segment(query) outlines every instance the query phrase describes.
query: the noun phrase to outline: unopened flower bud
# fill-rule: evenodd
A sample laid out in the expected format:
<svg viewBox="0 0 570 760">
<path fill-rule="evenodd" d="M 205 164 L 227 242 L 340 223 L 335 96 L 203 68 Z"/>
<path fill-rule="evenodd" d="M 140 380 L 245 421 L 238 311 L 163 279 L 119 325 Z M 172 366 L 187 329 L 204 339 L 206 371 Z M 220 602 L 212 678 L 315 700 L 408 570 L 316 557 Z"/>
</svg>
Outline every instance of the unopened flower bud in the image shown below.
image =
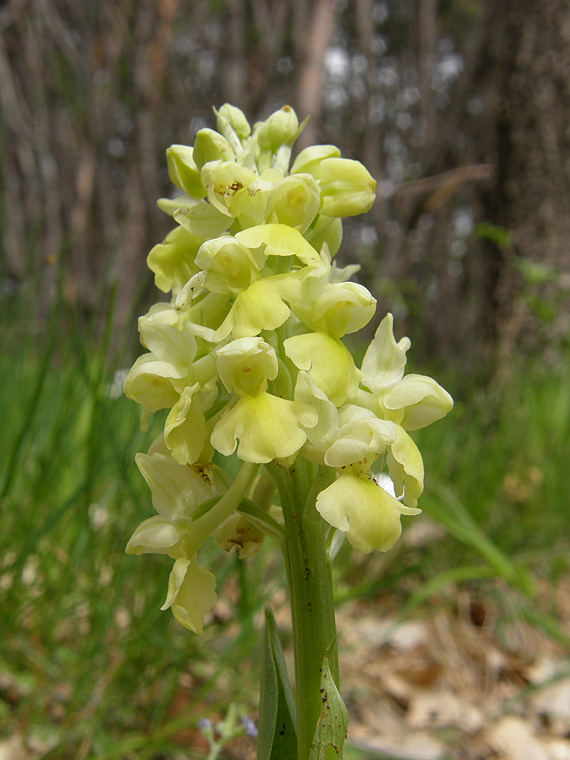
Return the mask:
<svg viewBox="0 0 570 760">
<path fill-rule="evenodd" d="M 229 130 L 233 131 L 241 141 L 245 140 L 251 133 L 251 127 L 243 112 L 238 108 L 230 104 L 226 103 L 216 112 L 217 120 L 217 125 L 220 132 L 229 140 L 228 133 Z"/>
<path fill-rule="evenodd" d="M 267 120 L 256 125 L 256 130 L 259 146 L 264 149 L 269 149 L 274 153 L 283 145 L 291 145 L 297 137 L 299 126 L 299 122 L 295 111 L 289 106 L 285 106 L 271 115 Z"/>
<path fill-rule="evenodd" d="M 166 152 L 169 177 L 174 184 L 192 198 L 201 199 L 207 194 L 201 182 L 200 173 L 193 158 L 193 148 L 188 146 L 180 145 L 172 145 Z"/>
<path fill-rule="evenodd" d="M 304 173 L 308 173 L 316 178 L 320 178 L 320 166 L 323 160 L 329 158 L 337 158 L 341 156 L 340 150 L 335 145 L 318 145 L 308 147 L 301 151 L 295 160 L 291 168 L 291 174 Z"/>
<path fill-rule="evenodd" d="M 321 186 L 322 203 L 321 212 L 326 215 L 338 217 L 352 216 L 367 212 L 374 202 L 377 184 L 361 162 L 343 158 L 328 158 L 323 160 L 320 166 L 321 174 L 320 182 Z"/>
<path fill-rule="evenodd" d="M 168 234 L 163 242 L 154 246 L 147 257 L 147 263 L 150 270 L 154 273 L 156 286 L 165 293 L 171 290 L 178 292 L 188 280 L 192 276 L 198 271 L 194 261 L 196 254 L 201 244 L 202 240 L 179 226 Z"/>
<path fill-rule="evenodd" d="M 209 128 L 205 128 L 198 131 L 194 144 L 193 155 L 193 159 L 199 171 L 207 162 L 220 160 L 223 161 L 232 161 L 236 158 L 234 152 L 227 139 L 217 132 Z"/>
</svg>

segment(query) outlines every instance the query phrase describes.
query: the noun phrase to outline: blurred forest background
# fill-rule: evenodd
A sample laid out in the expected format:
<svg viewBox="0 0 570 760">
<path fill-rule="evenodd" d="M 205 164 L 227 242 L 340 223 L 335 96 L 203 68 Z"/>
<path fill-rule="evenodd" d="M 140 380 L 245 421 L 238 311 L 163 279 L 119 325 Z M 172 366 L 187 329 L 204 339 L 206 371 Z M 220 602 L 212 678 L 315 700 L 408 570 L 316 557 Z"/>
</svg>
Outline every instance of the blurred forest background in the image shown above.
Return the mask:
<svg viewBox="0 0 570 760">
<path fill-rule="evenodd" d="M 533 0 L 523 5 L 515 0 L 354 0 L 136 0 L 11 0 L 0 5 L 0 134 L 2 299 L 29 289 L 44 312 L 54 297 L 55 261 L 65 259 L 63 294 L 87 316 L 94 308 L 100 287 L 118 283 L 118 322 L 123 325 L 145 278 L 145 253 L 167 233 L 171 223 L 156 207 L 156 198 L 171 194 L 164 153 L 171 143 L 192 144 L 196 130 L 214 123 L 212 107 L 227 101 L 239 105 L 253 122 L 289 102 L 301 117 L 312 116 L 299 145 L 317 141 L 339 144 L 345 156 L 361 159 L 379 181 L 378 201 L 366 220 L 348 228 L 342 256 L 362 264 L 361 280 L 380 296 L 380 312 L 391 309 L 428 356 L 473 366 L 500 346 L 507 354 L 520 345 L 533 349 L 544 343 L 544 324 L 549 342 L 569 339 L 568 296 L 570 289 L 570 134 L 567 121 L 570 107 L 570 20 L 566 0 Z"/>
<path fill-rule="evenodd" d="M 393 552 L 364 556 L 343 547 L 334 564 L 344 695 L 352 719 L 346 760 L 399 757 L 417 760 L 567 760 L 570 756 L 570 536 L 567 525 L 570 484 L 570 13 L 568 0 L 121 0 L 4 0 L 0 2 L 0 408 L 3 430 L 0 464 L 0 760 L 187 760 L 208 755 L 202 719 L 257 718 L 259 642 L 264 603 L 272 602 L 287 649 L 288 625 L 283 573 L 269 542 L 247 563 L 204 546 L 204 564 L 216 574 L 219 598 L 202 637 L 192 636 L 161 610 L 170 567 L 159 555 L 134 559 L 123 552 L 134 527 L 152 513 L 150 494 L 134 463 L 135 452 L 146 450 L 165 422 L 159 413 L 142 434 L 139 409 L 122 395 L 122 372 L 140 351 L 135 320 L 157 297 L 145 256 L 173 225 L 155 201 L 171 194 L 164 151 L 173 143 L 192 144 L 197 129 L 215 124 L 212 108 L 231 101 L 254 122 L 287 103 L 310 120 L 298 144 L 337 143 L 346 157 L 361 159 L 378 181 L 378 201 L 365 217 L 346 221 L 341 263 L 360 263 L 359 278 L 379 300 L 376 324 L 387 310 L 394 312 L 396 336 L 411 335 L 410 367 L 433 374 L 457 400 L 449 418 L 414 434 L 427 465 L 421 517 L 413 518 Z M 229 742 L 220 758 L 247 760 L 255 755 L 255 740 L 241 735 Z"/>
</svg>

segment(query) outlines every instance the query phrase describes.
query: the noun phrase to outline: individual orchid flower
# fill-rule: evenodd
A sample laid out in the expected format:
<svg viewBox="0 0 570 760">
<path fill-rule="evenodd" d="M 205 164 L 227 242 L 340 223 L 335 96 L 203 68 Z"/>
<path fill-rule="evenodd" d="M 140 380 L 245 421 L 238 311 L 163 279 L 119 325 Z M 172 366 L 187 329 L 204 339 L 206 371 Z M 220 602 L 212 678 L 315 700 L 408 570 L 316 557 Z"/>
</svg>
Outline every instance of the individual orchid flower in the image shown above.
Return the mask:
<svg viewBox="0 0 570 760">
<path fill-rule="evenodd" d="M 359 392 L 355 398 L 357 402 L 372 409 L 382 417 L 400 423 L 405 430 L 411 431 L 422 428 L 443 417 L 451 410 L 453 403 L 451 396 L 434 380 L 428 376 L 413 374 L 404 377 L 406 353 L 410 346 L 409 338 L 403 338 L 397 344 L 393 334 L 393 317 L 389 313 L 380 324 L 362 362 L 362 378 L 361 383 L 365 390 Z"/>
<path fill-rule="evenodd" d="M 392 547 L 401 533 L 400 514 L 418 514 L 420 510 L 403 504 L 380 485 L 370 472 L 376 460 L 394 444 L 398 436 L 397 426 L 392 422 L 379 419 L 372 414 L 347 406 L 340 412 L 338 437 L 328 448 L 324 457 L 325 463 L 339 471 L 339 478 L 318 495 L 316 507 L 321 516 L 334 527 L 345 533 L 352 546 L 365 554 L 373 550 L 385 551 Z"/>
<path fill-rule="evenodd" d="M 417 514 L 419 510 L 411 512 L 385 490 L 371 477 L 360 477 L 351 472 L 340 474 L 338 479 L 320 493 L 317 498 L 316 509 L 329 524 L 345 534 L 347 539 L 352 546 L 363 553 L 369 553 L 374 550 L 386 551 L 393 547 L 401 534 L 401 526 L 400 517 L 402 513 Z"/>
<path fill-rule="evenodd" d="M 197 348 L 196 338 L 191 330 L 180 330 L 175 323 L 178 318 L 176 311 L 168 307 L 153 308 L 147 317 L 140 317 L 139 326 L 142 341 L 151 350 L 138 358 L 125 379 L 124 388 L 125 395 L 141 404 L 144 408 L 142 420 L 143 429 L 147 426 L 148 416 L 160 409 L 170 407 L 177 402 L 182 389 L 189 381 Z"/>
<path fill-rule="evenodd" d="M 282 181 L 284 177 L 283 173 L 273 168 L 267 168 L 248 185 L 247 192 L 239 192 L 232 197 L 230 208 L 235 217 L 232 229 L 236 232 L 263 224 L 268 220 L 268 205 L 270 194 L 275 185 Z"/>
<path fill-rule="evenodd" d="M 226 317 L 215 333 L 215 341 L 221 341 L 230 336 L 234 338 L 251 337 L 258 335 L 264 330 L 275 330 L 289 318 L 291 311 L 290 305 L 301 301 L 303 296 L 302 285 L 303 279 L 311 274 L 311 267 L 319 264 L 320 259 L 317 253 L 296 229 L 280 224 L 267 224 L 250 228 L 236 234 L 235 239 L 240 246 L 244 246 L 251 251 L 251 274 L 252 283 L 238 294 Z M 274 275 L 283 261 L 285 265 L 292 259 L 298 262 L 297 267 L 287 267 L 289 271 Z M 260 264 L 263 259 L 266 263 L 259 274 Z M 268 265 L 268 261 L 275 262 L 275 269 Z M 242 281 L 245 285 L 246 279 L 242 274 Z"/>
<path fill-rule="evenodd" d="M 140 523 L 127 545 L 127 553 L 136 554 L 155 553 L 166 554 L 176 561 L 170 574 L 167 598 L 162 609 L 171 608 L 175 617 L 183 626 L 199 634 L 203 632 L 204 617 L 209 612 L 216 600 L 214 575 L 197 564 L 197 551 L 211 535 L 224 529 L 250 483 L 251 475 L 246 472 L 245 483 L 240 483 L 239 475 L 229 488 L 223 475 L 215 465 L 192 467 L 178 464 L 170 455 L 162 436 L 153 445 L 148 454 L 137 454 L 137 464 L 151 491 L 153 506 L 158 514 Z M 245 552 L 249 539 L 254 543 L 258 537 L 252 533 L 242 542 Z"/>
<path fill-rule="evenodd" d="M 162 243 L 154 246 L 147 257 L 147 264 L 149 268 L 155 275 L 155 283 L 158 289 L 166 293 L 170 291 L 178 292 L 193 275 L 200 271 L 195 262 L 195 257 L 203 240 L 180 226 L 170 231 Z"/>
<path fill-rule="evenodd" d="M 348 282 L 339 282 L 328 285 L 318 297 L 311 311 L 311 319 L 314 329 L 326 330 L 331 336 L 339 338 L 358 331 L 368 324 L 374 315 L 376 307 L 376 299 L 372 297 L 367 288 L 358 283 Z"/>
<path fill-rule="evenodd" d="M 336 146 L 320 145 L 304 149 L 297 157 L 291 169 L 292 174 L 303 172 L 310 173 L 318 180 L 321 192 L 321 213 L 333 217 L 340 217 L 357 215 L 368 211 L 374 202 L 377 184 L 361 162 L 340 157 L 340 152 Z"/>
<path fill-rule="evenodd" d="M 377 184 L 361 162 L 349 159 L 332 157 L 323 159 L 320 165 L 320 183 L 322 199 L 321 210 L 323 214 L 340 217 L 352 216 L 367 212 L 373 204 L 375 199 Z"/>
<path fill-rule="evenodd" d="M 304 299 L 296 305 L 295 313 L 304 324 L 312 330 L 326 332 L 334 338 L 342 338 L 344 335 L 358 331 L 373 318 L 376 307 L 376 301 L 365 287 L 354 282 L 320 283 L 314 278 L 304 280 L 313 291 L 313 297 L 308 302 Z M 332 276 L 332 267 L 327 275 Z"/>
<path fill-rule="evenodd" d="M 307 372 L 311 378 L 333 403 L 340 407 L 350 395 L 355 393 L 361 375 L 354 363 L 352 355 L 340 339 L 334 337 L 325 332 L 319 331 L 292 336 L 284 341 L 283 346 L 286 354 L 297 368 Z"/>
<path fill-rule="evenodd" d="M 247 517 L 235 511 L 214 531 L 213 536 L 224 551 L 229 552 L 236 548 L 239 559 L 244 559 L 255 555 L 259 550 L 265 538 L 265 533 L 251 523 Z"/>
<path fill-rule="evenodd" d="M 208 433 L 205 416 L 218 395 L 215 361 L 208 346 L 204 355 L 196 359 L 197 348 L 205 341 L 200 337 L 205 334 L 202 328 L 194 329 L 180 317 L 181 308 L 162 305 L 149 315 L 139 320 L 141 340 L 151 351 L 138 359 L 125 382 L 125 393 L 146 406 L 142 421 L 145 426 L 148 415 L 160 408 L 171 407 L 165 422 L 164 440 L 174 459 L 180 464 L 193 464 L 204 457 L 209 450 Z"/>
<path fill-rule="evenodd" d="M 153 506 L 158 514 L 142 522 L 129 541 L 126 552 L 134 554 L 153 553 L 168 554 L 172 559 L 189 558 L 209 535 L 197 535 L 192 530 L 192 520 L 197 507 L 217 495 L 212 482 L 203 472 L 177 463 L 170 455 L 162 439 L 158 440 L 148 454 L 137 454 L 136 462 L 151 491 Z"/>
<path fill-rule="evenodd" d="M 318 184 L 310 174 L 298 174 L 285 177 L 274 185 L 268 194 L 266 212 L 268 222 L 277 222 L 298 230 L 302 233 L 306 232 L 319 212 L 321 204 L 321 196 Z"/>
<path fill-rule="evenodd" d="M 162 609 L 172 608 L 174 615 L 182 625 L 197 633 L 202 633 L 204 617 L 211 609 L 216 600 L 215 588 L 216 584 L 213 574 L 199 566 L 196 559 L 196 550 L 210 535 L 210 529 L 201 533 L 193 527 L 192 519 L 197 507 L 215 494 L 212 484 L 202 475 L 190 468 L 177 464 L 166 452 L 164 445 L 159 441 L 150 455 L 137 454 L 136 462 L 151 490 L 153 504 L 158 514 L 140 523 L 127 545 L 126 551 L 133 554 L 154 553 L 167 554 L 176 561 L 170 576 L 168 594 Z"/>
<path fill-rule="evenodd" d="M 227 390 L 238 394 L 238 399 L 234 406 L 227 408 L 215 426 L 211 436 L 211 442 L 215 449 L 225 456 L 232 454 L 237 447 L 237 456 L 244 461 L 262 463 L 293 456 L 301 447 L 307 439 L 306 429 L 317 424 L 317 414 L 311 406 L 272 395 L 267 390 L 269 381 L 277 378 L 278 364 L 274 349 L 259 337 L 247 337 L 234 340 L 217 351 L 219 375 Z"/>
<path fill-rule="evenodd" d="M 213 292 L 238 294 L 249 287 L 259 274 L 265 262 L 265 257 L 259 255 L 241 243 L 235 236 L 223 236 L 205 242 L 196 253 L 195 259 L 196 265 L 206 272 L 204 284 L 207 289 Z"/>
<path fill-rule="evenodd" d="M 223 214 L 232 217 L 237 217 L 241 211 L 237 201 L 242 195 L 249 196 L 249 187 L 257 180 L 258 174 L 234 161 L 213 161 L 205 164 L 201 171 L 202 182 L 205 187 L 210 203 Z"/>
<path fill-rule="evenodd" d="M 161 304 L 153 308 L 147 316 L 139 318 L 141 341 L 151 350 L 137 359 L 124 382 L 124 391 L 127 396 L 139 402 L 144 407 L 141 424 L 144 430 L 148 425 L 148 416 L 161 408 L 171 408 L 165 427 L 165 439 L 175 459 L 182 464 L 196 462 L 206 442 L 206 427 L 204 414 L 218 394 L 215 385 L 215 360 L 207 353 L 196 361 L 199 342 L 195 331 L 187 324 L 181 328 L 179 310 L 167 304 Z"/>
</svg>

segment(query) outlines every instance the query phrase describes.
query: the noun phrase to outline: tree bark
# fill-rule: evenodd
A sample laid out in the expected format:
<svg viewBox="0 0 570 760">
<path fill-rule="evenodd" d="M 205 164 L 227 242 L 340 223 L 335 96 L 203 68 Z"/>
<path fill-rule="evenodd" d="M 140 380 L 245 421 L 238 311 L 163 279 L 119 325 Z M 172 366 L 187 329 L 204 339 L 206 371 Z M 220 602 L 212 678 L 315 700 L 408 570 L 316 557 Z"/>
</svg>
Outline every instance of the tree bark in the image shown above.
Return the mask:
<svg viewBox="0 0 570 760">
<path fill-rule="evenodd" d="M 497 78 L 497 105 L 494 123 L 495 136 L 491 161 L 497 165 L 496 181 L 484 201 L 489 221 L 510 233 L 510 245 L 501 247 L 489 245 L 487 253 L 490 307 L 505 348 L 509 350 L 520 344 L 534 346 L 540 341 L 556 339 L 567 333 L 570 326 L 568 288 L 570 277 L 570 131 L 568 117 L 570 106 L 570 9 L 567 0 L 535 0 L 522 4 L 514 0 L 494 5 L 488 21 L 495 31 L 490 52 L 494 63 L 493 75 Z M 524 282 L 515 265 L 522 260 L 545 265 L 558 275 L 552 281 L 541 284 Z M 546 332 L 527 306 L 530 302 L 551 314 L 551 324 Z"/>
<path fill-rule="evenodd" d="M 337 8 L 337 0 L 317 0 L 312 7 L 312 12 L 307 33 L 302 45 L 301 68 L 297 95 L 299 116 L 304 119 L 307 115 L 311 117 L 297 143 L 299 149 L 317 142 L 319 133 L 321 129 L 321 120 L 325 79 L 325 55 L 332 39 Z M 297 28 L 297 33 L 304 31 Z"/>
</svg>

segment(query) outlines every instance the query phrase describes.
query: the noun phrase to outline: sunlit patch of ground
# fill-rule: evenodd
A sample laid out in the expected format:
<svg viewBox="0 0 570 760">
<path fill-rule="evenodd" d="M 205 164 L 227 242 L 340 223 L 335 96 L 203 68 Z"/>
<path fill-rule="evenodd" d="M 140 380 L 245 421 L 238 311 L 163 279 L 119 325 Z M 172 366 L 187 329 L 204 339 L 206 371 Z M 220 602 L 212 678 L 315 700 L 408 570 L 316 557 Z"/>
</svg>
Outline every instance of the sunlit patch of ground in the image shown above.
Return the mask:
<svg viewBox="0 0 570 760">
<path fill-rule="evenodd" d="M 351 715 L 349 734 L 352 745 L 366 751 L 361 757 L 394 757 L 418 760 L 496 760 L 568 760 L 570 756 L 570 659 L 563 647 L 553 643 L 546 635 L 517 618 L 515 599 L 498 583 L 492 598 L 483 598 L 476 592 L 452 590 L 422 610 L 421 616 L 399 624 L 389 598 L 351 604 L 339 610 L 338 623 L 341 647 L 342 691 Z M 570 630 L 570 580 L 558 587 L 555 602 L 567 634 Z M 549 589 L 543 588 L 543 600 Z"/>
</svg>

